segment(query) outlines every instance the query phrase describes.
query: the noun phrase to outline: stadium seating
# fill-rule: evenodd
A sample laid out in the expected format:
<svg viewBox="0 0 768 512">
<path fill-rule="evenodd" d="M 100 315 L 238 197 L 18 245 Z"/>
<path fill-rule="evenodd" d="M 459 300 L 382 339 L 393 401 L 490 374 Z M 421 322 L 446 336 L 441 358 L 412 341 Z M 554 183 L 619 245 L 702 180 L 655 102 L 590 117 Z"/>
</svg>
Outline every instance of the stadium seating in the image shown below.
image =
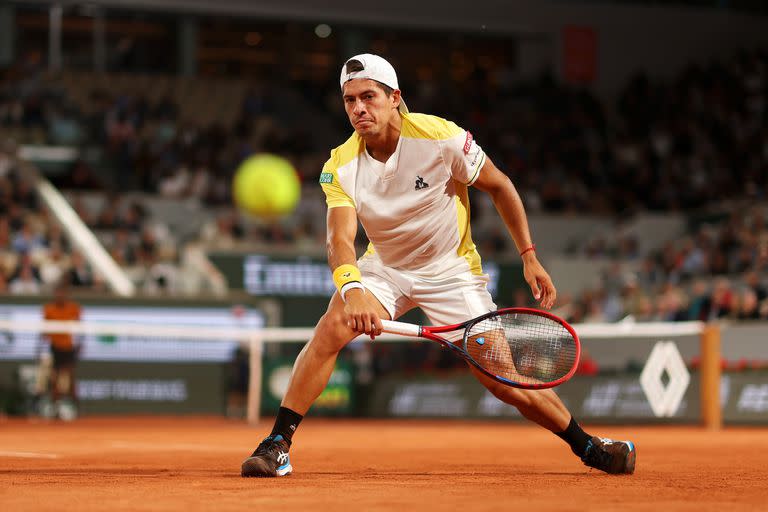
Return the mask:
<svg viewBox="0 0 768 512">
<path fill-rule="evenodd" d="M 628 83 L 615 104 L 544 77 L 533 83 L 499 83 L 490 75 L 473 76 L 495 101 L 461 104 L 462 83 L 444 83 L 445 94 L 424 96 L 422 87 L 408 98 L 417 110 L 421 100 L 437 113 L 468 127 L 498 165 L 512 177 L 526 203 L 540 251 L 571 298 L 572 319 L 618 319 L 630 314 L 642 319 L 687 319 L 709 315 L 768 316 L 762 279 L 751 277 L 766 267 L 766 211 L 749 207 L 766 195 L 765 155 L 760 144 L 766 137 L 766 56 L 759 52 L 743 52 L 724 62 L 697 63 L 668 83 L 653 83 L 641 74 Z M 294 246 L 323 253 L 323 196 L 312 186 L 331 146 L 343 141 L 349 131 L 340 104 L 312 100 L 338 94 L 331 82 L 325 92 L 231 79 L 198 79 L 150 74 L 66 72 L 55 74 L 38 72 L 1 82 L 0 119 L 4 139 L 24 144 L 64 145 L 77 148 L 80 156 L 62 172 L 51 175 L 102 242 L 146 293 L 194 293 L 202 288 L 177 286 L 185 247 Z M 6 150 L 2 186 L 4 201 L 0 254 L 4 277 L 0 286 L 26 293 L 44 291 L 54 279 L 84 264 L 30 194 L 29 183 L 15 171 Z M 301 206 L 291 218 L 271 226 L 231 212 L 229 185 L 234 168 L 245 156 L 258 151 L 278 152 L 292 159 L 306 185 Z M 473 190 L 473 234 L 486 259 L 514 259 L 514 246 L 501 228 L 489 200 Z M 701 309 L 702 295 L 722 295 L 725 282 L 702 276 L 726 277 L 734 305 Z M 696 223 L 680 212 L 697 211 L 710 220 Z M 723 218 L 735 203 L 746 213 Z M 87 286 L 103 287 L 96 275 Z M 90 274 L 86 264 L 78 273 Z"/>
</svg>

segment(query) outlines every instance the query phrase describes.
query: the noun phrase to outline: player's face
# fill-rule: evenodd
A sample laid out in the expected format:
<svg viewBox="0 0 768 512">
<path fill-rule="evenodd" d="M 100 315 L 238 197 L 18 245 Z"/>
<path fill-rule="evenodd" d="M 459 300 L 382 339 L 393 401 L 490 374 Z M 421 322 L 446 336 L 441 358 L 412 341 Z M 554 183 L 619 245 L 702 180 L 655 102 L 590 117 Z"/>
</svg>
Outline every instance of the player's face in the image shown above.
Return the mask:
<svg viewBox="0 0 768 512">
<path fill-rule="evenodd" d="M 346 112 L 351 123 L 356 132 L 362 136 L 376 135 L 385 129 L 393 115 L 397 115 L 397 102 L 399 98 L 399 91 L 395 91 L 391 96 L 387 96 L 383 89 L 375 82 L 369 79 L 356 79 L 348 81 L 344 86 L 343 97 Z"/>
</svg>

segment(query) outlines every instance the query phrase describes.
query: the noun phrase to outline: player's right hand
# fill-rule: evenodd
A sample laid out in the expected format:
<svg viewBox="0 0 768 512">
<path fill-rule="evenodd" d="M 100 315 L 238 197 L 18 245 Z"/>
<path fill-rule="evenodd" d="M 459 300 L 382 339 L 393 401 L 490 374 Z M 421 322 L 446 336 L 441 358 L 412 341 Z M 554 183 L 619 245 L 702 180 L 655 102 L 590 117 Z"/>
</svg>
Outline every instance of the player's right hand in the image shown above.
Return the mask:
<svg viewBox="0 0 768 512">
<path fill-rule="evenodd" d="M 523 258 L 524 266 L 524 277 L 530 287 L 535 299 L 540 303 L 541 307 L 547 309 L 551 309 L 555 303 L 557 295 L 556 289 L 549 275 L 537 259 L 534 252 L 530 252 Z"/>
<path fill-rule="evenodd" d="M 347 322 L 350 328 L 359 333 L 364 333 L 370 335 L 372 339 L 381 334 L 383 327 L 377 311 L 378 303 L 373 295 L 360 289 L 350 289 L 345 296 L 346 301 L 344 310 L 348 318 Z"/>
</svg>

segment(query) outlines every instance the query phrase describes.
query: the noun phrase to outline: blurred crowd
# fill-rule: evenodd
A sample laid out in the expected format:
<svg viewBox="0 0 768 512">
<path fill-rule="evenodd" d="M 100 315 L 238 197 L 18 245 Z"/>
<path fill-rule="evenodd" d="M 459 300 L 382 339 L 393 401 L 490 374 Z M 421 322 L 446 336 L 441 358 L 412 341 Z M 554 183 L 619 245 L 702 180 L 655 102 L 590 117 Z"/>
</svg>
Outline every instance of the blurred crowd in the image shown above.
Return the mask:
<svg viewBox="0 0 768 512">
<path fill-rule="evenodd" d="M 34 175 L 23 171 L 7 151 L 0 150 L 0 293 L 23 295 L 51 293 L 58 283 L 67 283 L 76 291 L 107 292 L 109 288 L 103 276 L 89 262 L 83 253 L 71 244 L 60 223 L 43 203 L 34 188 Z M 225 293 L 226 287 L 223 277 L 208 261 L 201 246 L 193 242 L 180 243 L 165 224 L 155 219 L 149 219 L 145 209 L 139 202 L 126 202 L 117 193 L 97 197 L 99 201 L 85 201 L 87 197 L 75 194 L 70 197 L 73 210 L 96 236 L 116 263 L 126 271 L 127 275 L 142 293 L 150 295 L 193 295 L 202 291 L 215 294 Z"/>
<path fill-rule="evenodd" d="M 670 280 L 654 288 L 641 287 L 633 273 L 617 281 L 615 286 L 604 286 L 586 291 L 575 297 L 563 298 L 567 305 L 559 312 L 572 323 L 610 322 L 629 320 L 642 322 L 653 321 L 665 322 L 695 320 L 705 321 L 722 319 L 743 320 L 768 319 L 768 296 L 766 284 L 756 272 L 749 272 L 737 278 L 719 277 L 710 279 L 698 278 L 688 282 L 676 284 Z"/>
<path fill-rule="evenodd" d="M 602 101 L 586 90 L 561 84 L 548 75 L 522 82 L 509 69 L 484 70 L 479 68 L 463 82 L 416 80 L 416 73 L 400 70 L 404 93 L 412 109 L 446 117 L 471 130 L 490 157 L 514 180 L 530 212 L 588 213 L 626 217 L 641 211 L 714 212 L 716 218 L 691 226 L 688 235 L 646 255 L 631 237 L 592 241 L 578 251 L 592 258 L 611 258 L 620 261 L 606 273 L 602 285 L 568 301 L 568 316 L 575 321 L 615 321 L 630 315 L 639 320 L 675 320 L 720 317 L 748 318 L 768 316 L 763 276 L 768 265 L 766 215 L 764 209 L 733 207 L 760 204 L 768 191 L 768 54 L 746 50 L 724 61 L 695 63 L 672 80 L 656 81 L 641 74 L 633 78 L 613 101 Z M 151 222 L 142 203 L 123 204 L 121 194 L 132 189 L 166 198 L 198 200 L 218 213 L 200 232 L 201 243 L 223 247 L 245 241 L 314 245 L 323 240 L 322 195 L 312 195 L 288 223 L 251 225 L 229 209 L 231 176 L 241 160 L 256 152 L 269 151 L 289 157 L 308 187 L 316 180 L 330 149 L 351 133 L 339 94 L 336 72 L 310 79 L 282 78 L 239 85 L 240 96 L 225 99 L 237 103 L 231 121 L 205 121 L 193 114 L 200 104 L 185 103 L 172 91 L 150 94 L 138 86 L 115 90 L 99 87 L 78 95 L 64 85 L 68 82 L 24 63 L 8 71 L 0 83 L 0 129 L 39 142 L 97 149 L 102 158 L 98 164 L 81 157 L 52 181 L 63 189 L 96 191 L 105 197 L 97 211 L 77 202 L 73 205 L 86 224 L 109 240 L 108 250 L 119 264 L 142 269 L 141 274 L 161 290 L 177 279 L 169 269 L 181 259 L 173 234 Z M 69 272 L 74 285 L 104 287 L 78 253 L 70 248 L 21 175 L 0 161 L 0 250 L 2 254 L 2 287 L 31 293 Z M 473 233 L 486 258 L 505 257 L 514 249 L 507 235 L 499 231 Z"/>
<path fill-rule="evenodd" d="M 676 78 L 661 82 L 637 74 L 619 94 L 615 102 L 601 101 L 585 89 L 561 84 L 546 74 L 532 81 L 517 80 L 513 71 L 502 67 L 491 72 L 479 67 L 464 81 L 415 80 L 416 70 L 401 70 L 404 93 L 413 109 L 446 117 L 469 129 L 497 164 L 514 179 L 531 211 L 625 214 L 640 210 L 688 210 L 730 198 L 764 199 L 768 180 L 768 57 L 763 51 L 742 52 L 728 60 L 693 64 Z M 315 181 L 331 147 L 343 142 L 350 132 L 339 93 L 336 71 L 320 77 L 241 84 L 239 98 L 217 99 L 240 102 L 230 123 L 196 117 L 197 104 L 179 104 L 173 88 L 151 94 L 143 86 L 126 86 L 119 92 L 100 87 L 76 95 L 60 81 L 38 69 L 20 66 L 3 81 L 0 93 L 0 126 L 41 127 L 46 141 L 99 145 L 113 174 L 108 179 L 79 161 L 69 176 L 72 186 L 133 188 L 170 197 L 196 197 L 211 204 L 228 204 L 231 177 L 238 164 L 253 152 L 270 151 L 290 157 L 305 180 Z"/>
<path fill-rule="evenodd" d="M 684 238 L 667 242 L 664 246 L 645 255 L 625 249 L 636 245 L 620 240 L 615 252 L 608 252 L 607 259 L 611 262 L 601 279 L 601 285 L 582 294 L 565 300 L 569 305 L 566 309 L 569 318 L 576 322 L 611 322 L 630 317 L 638 321 L 668 321 L 725 319 L 768 319 L 768 208 L 759 204 L 750 208 L 735 208 L 726 217 L 702 223 Z M 594 253 L 594 244 L 587 247 L 589 257 L 604 257 L 606 253 Z"/>
<path fill-rule="evenodd" d="M 51 291 L 58 282 L 63 280 L 76 287 L 92 289 L 104 289 L 104 283 L 93 271 L 82 254 L 70 246 L 59 225 L 42 206 L 28 176 L 24 176 L 11 158 L 6 153 L 0 152 L 0 294 L 35 294 Z"/>
</svg>

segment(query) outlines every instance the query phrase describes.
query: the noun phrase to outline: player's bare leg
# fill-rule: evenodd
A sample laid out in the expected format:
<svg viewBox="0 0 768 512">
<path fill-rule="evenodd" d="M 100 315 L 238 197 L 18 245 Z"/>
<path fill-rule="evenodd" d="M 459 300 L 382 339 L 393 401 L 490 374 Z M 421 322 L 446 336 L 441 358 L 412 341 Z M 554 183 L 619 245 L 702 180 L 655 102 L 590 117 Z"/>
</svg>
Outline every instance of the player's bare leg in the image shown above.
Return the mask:
<svg viewBox="0 0 768 512">
<path fill-rule="evenodd" d="M 50 381 L 51 399 L 54 404 L 59 401 L 60 395 L 60 369 L 54 366 L 50 373 Z"/>
<path fill-rule="evenodd" d="M 570 422 L 571 414 L 553 390 L 549 389 L 539 390 L 523 390 L 503 385 L 488 377 L 475 368 L 470 367 L 476 378 L 496 397 L 506 403 L 514 406 L 522 413 L 524 417 L 555 433 L 564 431 Z"/>
<path fill-rule="evenodd" d="M 259 446 L 249 458 L 244 461 L 241 470 L 241 475 L 258 477 L 283 476 L 292 471 L 288 454 L 292 435 L 304 415 L 326 386 L 334 368 L 338 352 L 360 334 L 349 327 L 345 313 L 345 304 L 336 292 L 331 300 L 327 311 L 320 319 L 310 340 L 303 348 L 294 365 L 290 381 L 272 432 Z M 380 318 L 389 318 L 389 314 L 381 304 L 376 301 L 376 309 Z"/>
<path fill-rule="evenodd" d="M 617 474 L 634 472 L 636 453 L 634 443 L 627 441 L 613 441 L 592 436 L 583 431 L 554 391 L 550 389 L 536 390 L 523 390 L 503 385 L 486 376 L 474 367 L 470 367 L 476 378 L 496 397 L 506 403 L 515 406 L 524 417 L 551 431 L 568 443 L 575 454 L 579 456 L 586 465 L 611 473 Z"/>
<path fill-rule="evenodd" d="M 298 413 L 304 415 L 326 386 L 334 367 L 336 359 L 340 350 L 359 335 L 347 325 L 344 310 L 344 304 L 337 292 L 332 298 L 327 311 L 317 325 L 312 338 L 304 347 L 295 362 L 287 391 L 281 405 Z M 389 315 L 383 306 L 377 302 L 380 318 L 388 319 Z"/>
<path fill-rule="evenodd" d="M 69 396 L 75 406 L 79 403 L 78 399 L 77 386 L 77 382 L 75 373 L 75 369 L 74 365 L 68 369 L 69 379 L 70 384 L 69 387 Z"/>
<path fill-rule="evenodd" d="M 77 414 L 77 400 L 74 364 L 66 364 L 59 367 L 56 388 L 57 391 L 54 403 L 59 418 L 70 421 L 76 418 Z M 66 400 L 59 400 L 63 396 Z"/>
<path fill-rule="evenodd" d="M 495 396 L 504 402 L 518 408 L 524 417 L 556 433 L 565 430 L 568 426 L 571 415 L 557 395 L 551 389 L 535 390 L 525 390 L 503 385 L 487 376 L 472 365 L 468 365 L 476 378 Z M 468 339 L 467 348 L 470 356 L 477 361 L 482 361 L 483 365 L 493 373 L 514 381 L 519 379 L 523 382 L 538 382 L 530 373 L 515 364 L 511 348 L 503 329 L 494 329 L 471 335 Z M 483 344 L 471 342 L 477 338 L 484 338 Z"/>
</svg>

